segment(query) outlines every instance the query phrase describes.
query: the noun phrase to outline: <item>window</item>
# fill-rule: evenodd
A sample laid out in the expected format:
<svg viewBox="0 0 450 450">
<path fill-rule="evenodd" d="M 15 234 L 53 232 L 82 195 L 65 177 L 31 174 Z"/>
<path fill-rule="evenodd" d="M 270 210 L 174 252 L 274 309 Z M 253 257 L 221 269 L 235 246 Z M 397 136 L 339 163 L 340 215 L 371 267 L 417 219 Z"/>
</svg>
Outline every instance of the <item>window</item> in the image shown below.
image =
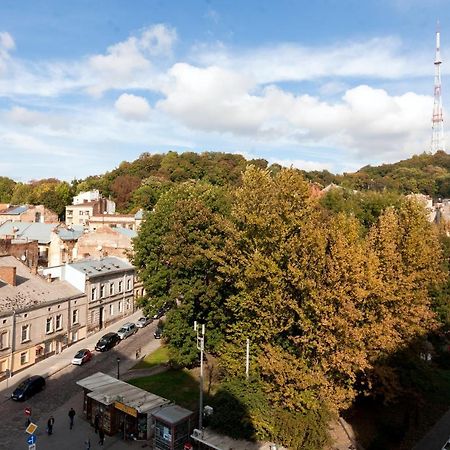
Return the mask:
<svg viewBox="0 0 450 450">
<path fill-rule="evenodd" d="M 95 311 L 91 311 L 91 323 L 94 323 L 95 319 Z"/>
<path fill-rule="evenodd" d="M 2 332 L 0 335 L 0 349 L 4 349 L 8 347 L 8 332 Z"/>
<path fill-rule="evenodd" d="M 72 331 L 72 342 L 76 342 L 78 339 L 78 331 Z"/>
<path fill-rule="evenodd" d="M 121 301 L 119 302 L 118 303 L 118 311 L 121 312 L 123 311 L 123 302 Z"/>
<path fill-rule="evenodd" d="M 130 277 L 127 281 L 127 291 L 130 291 L 132 288 L 132 281 Z"/>
<path fill-rule="evenodd" d="M 27 363 L 28 363 L 28 352 L 24 352 L 20 354 L 20 359 L 21 365 L 23 365 Z"/>
<path fill-rule="evenodd" d="M 46 319 L 46 334 L 52 333 L 53 331 L 53 318 L 51 317 Z"/>
<path fill-rule="evenodd" d="M 114 315 L 114 306 L 115 305 L 111 304 L 109 306 L 109 312 L 111 316 Z"/>
<path fill-rule="evenodd" d="M 110 288 L 110 296 L 114 295 L 114 283 L 110 283 L 109 290 Z"/>
<path fill-rule="evenodd" d="M 123 283 L 124 282 L 120 281 L 118 283 L 118 292 L 121 293 L 123 289 Z"/>
<path fill-rule="evenodd" d="M 105 285 L 103 284 L 101 284 L 100 289 L 100 298 L 104 298 L 105 296 Z"/>
<path fill-rule="evenodd" d="M 61 330 L 63 326 L 63 318 L 61 314 L 58 314 L 56 317 L 56 330 Z"/>
<path fill-rule="evenodd" d="M 126 309 L 130 309 L 130 299 L 127 299 L 126 302 Z"/>
<path fill-rule="evenodd" d="M 67 217 L 72 217 L 73 215 L 73 210 L 68 209 L 67 212 Z"/>
<path fill-rule="evenodd" d="M 97 291 L 96 287 L 92 287 L 91 294 L 91 300 L 96 300 L 97 298 Z"/>
<path fill-rule="evenodd" d="M 30 340 L 30 325 L 23 325 L 21 329 L 21 341 L 22 343 L 26 342 Z"/>
<path fill-rule="evenodd" d="M 83 211 L 80 210 L 79 213 L 80 216 L 84 214 Z"/>
<path fill-rule="evenodd" d="M 72 311 L 72 324 L 77 324 L 79 321 L 79 313 L 78 309 L 76 309 Z"/>
</svg>

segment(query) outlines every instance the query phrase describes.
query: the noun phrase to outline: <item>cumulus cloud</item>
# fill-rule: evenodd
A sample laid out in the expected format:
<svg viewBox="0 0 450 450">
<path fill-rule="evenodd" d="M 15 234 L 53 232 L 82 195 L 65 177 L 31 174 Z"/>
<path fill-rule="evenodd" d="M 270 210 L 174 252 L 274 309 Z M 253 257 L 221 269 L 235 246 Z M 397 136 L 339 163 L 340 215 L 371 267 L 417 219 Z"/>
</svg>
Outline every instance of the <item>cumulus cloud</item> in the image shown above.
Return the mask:
<svg viewBox="0 0 450 450">
<path fill-rule="evenodd" d="M 38 111 L 32 110 L 22 107 L 15 106 L 6 113 L 6 117 L 15 123 L 29 127 L 41 127 L 50 128 L 54 130 L 61 130 L 70 128 L 72 120 L 70 121 L 58 115 L 54 114 L 45 113 Z"/>
<path fill-rule="evenodd" d="M 87 88 L 88 92 L 94 95 L 100 95 L 105 91 L 109 89 L 123 87 L 139 86 L 139 81 L 146 77 L 151 78 L 152 63 L 150 57 L 165 55 L 169 55 L 172 50 L 172 46 L 176 40 L 176 31 L 161 24 L 159 24 L 143 30 L 140 35 L 130 37 L 126 40 L 108 47 L 106 54 L 102 55 L 94 55 L 89 58 L 89 65 L 97 81 Z"/>
<path fill-rule="evenodd" d="M 9 52 L 15 48 L 15 43 L 11 35 L 7 32 L 0 32 L 0 75 L 6 71 L 7 63 L 10 58 Z"/>
<path fill-rule="evenodd" d="M 126 119 L 139 121 L 146 120 L 150 113 L 151 109 L 146 99 L 140 96 L 136 96 L 131 94 L 124 93 L 118 98 L 115 103 L 115 108 L 122 117 Z"/>
</svg>

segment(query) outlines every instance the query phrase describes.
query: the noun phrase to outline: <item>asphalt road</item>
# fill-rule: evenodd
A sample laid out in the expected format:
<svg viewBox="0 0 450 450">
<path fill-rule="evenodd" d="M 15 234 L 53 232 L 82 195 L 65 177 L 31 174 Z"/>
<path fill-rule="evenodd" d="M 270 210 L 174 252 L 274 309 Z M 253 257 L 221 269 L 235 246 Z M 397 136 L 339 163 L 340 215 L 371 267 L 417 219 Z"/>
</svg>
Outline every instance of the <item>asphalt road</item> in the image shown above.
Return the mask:
<svg viewBox="0 0 450 450">
<path fill-rule="evenodd" d="M 15 448 L 23 448 L 23 443 L 18 447 L 16 443 L 24 441 L 25 416 L 24 411 L 25 407 L 31 407 L 32 411 L 33 422 L 43 422 L 61 406 L 80 395 L 81 388 L 75 382 L 99 371 L 115 376 L 117 375 L 117 358 L 120 358 L 120 369 L 123 373 L 136 363 L 136 350 L 145 347 L 150 340 L 154 340 L 153 333 L 157 324 L 157 320 L 150 324 L 125 340 L 109 351 L 102 353 L 94 351 L 93 359 L 80 367 L 71 365 L 61 370 L 46 380 L 46 389 L 24 402 L 17 402 L 10 399 L 10 395 L 15 386 L 1 392 L 0 407 L 0 449 L 10 450 Z M 64 352 L 72 352 L 70 348 Z M 104 334 L 100 332 L 99 337 Z"/>
</svg>

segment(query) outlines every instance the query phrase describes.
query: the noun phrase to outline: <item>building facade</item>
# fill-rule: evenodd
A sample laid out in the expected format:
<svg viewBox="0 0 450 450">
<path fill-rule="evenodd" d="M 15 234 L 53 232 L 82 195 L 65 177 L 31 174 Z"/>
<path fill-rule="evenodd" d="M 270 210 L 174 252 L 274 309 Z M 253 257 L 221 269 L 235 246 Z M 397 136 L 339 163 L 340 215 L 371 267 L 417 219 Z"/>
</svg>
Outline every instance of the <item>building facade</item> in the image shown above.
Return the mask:
<svg viewBox="0 0 450 450">
<path fill-rule="evenodd" d="M 35 274 L 25 265 L 12 256 L 0 256 L 0 376 L 4 377 L 17 372 L 43 359 L 58 353 L 75 342 L 86 337 L 87 329 L 86 323 L 87 317 L 87 299 L 86 294 L 68 283 L 61 281 L 50 282 Z"/>
<path fill-rule="evenodd" d="M 134 285 L 135 269 L 130 263 L 115 257 L 106 257 L 99 259 L 87 259 L 64 265 L 43 269 L 42 273 L 46 278 L 63 280 L 85 293 L 87 300 L 87 332 L 91 333 L 99 330 L 118 320 L 131 314 L 135 311 Z"/>
</svg>

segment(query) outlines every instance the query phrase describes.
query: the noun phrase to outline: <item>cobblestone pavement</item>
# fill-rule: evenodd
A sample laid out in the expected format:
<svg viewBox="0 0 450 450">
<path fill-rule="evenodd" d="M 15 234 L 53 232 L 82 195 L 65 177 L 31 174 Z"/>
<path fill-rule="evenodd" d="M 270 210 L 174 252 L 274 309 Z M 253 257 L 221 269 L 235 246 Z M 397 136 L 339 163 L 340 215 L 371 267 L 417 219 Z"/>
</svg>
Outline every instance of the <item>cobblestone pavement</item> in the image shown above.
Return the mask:
<svg viewBox="0 0 450 450">
<path fill-rule="evenodd" d="M 7 389 L 4 384 L 0 395 L 0 450 L 28 450 L 27 435 L 24 430 L 26 417 L 24 411 L 25 407 L 30 407 L 32 411 L 32 420 L 39 426 L 36 433 L 37 441 L 36 450 L 60 450 L 85 449 L 84 441 L 91 436 L 91 449 L 102 448 L 120 449 L 137 448 L 145 448 L 146 444 L 138 442 L 124 442 L 117 438 L 106 437 L 105 445 L 100 447 L 91 427 L 83 418 L 81 389 L 75 382 L 99 371 L 115 376 L 117 375 L 117 358 L 120 358 L 120 370 L 123 374 L 136 363 L 136 350 L 141 348 L 141 357 L 160 346 L 159 340 L 153 339 L 153 332 L 156 327 L 156 323 L 152 323 L 124 341 L 110 351 L 102 353 L 95 352 L 93 359 L 89 362 L 82 366 L 76 366 L 68 365 L 78 348 L 72 347 L 57 355 L 39 363 L 34 366 L 32 374 L 41 374 L 47 371 L 51 365 L 59 371 L 47 378 L 46 389 L 24 402 L 16 402 L 10 399 L 10 394 L 17 383 L 24 377 L 14 376 L 14 384 L 10 384 Z M 106 329 L 82 342 L 78 346 L 92 349 L 100 336 L 109 331 L 119 329 L 120 321 L 114 326 Z M 71 406 L 77 411 L 74 429 L 69 431 L 69 419 L 67 415 Z M 46 423 L 51 414 L 55 419 L 54 433 L 51 437 L 46 434 Z M 131 321 L 135 320 L 134 316 L 127 319 Z"/>
</svg>

